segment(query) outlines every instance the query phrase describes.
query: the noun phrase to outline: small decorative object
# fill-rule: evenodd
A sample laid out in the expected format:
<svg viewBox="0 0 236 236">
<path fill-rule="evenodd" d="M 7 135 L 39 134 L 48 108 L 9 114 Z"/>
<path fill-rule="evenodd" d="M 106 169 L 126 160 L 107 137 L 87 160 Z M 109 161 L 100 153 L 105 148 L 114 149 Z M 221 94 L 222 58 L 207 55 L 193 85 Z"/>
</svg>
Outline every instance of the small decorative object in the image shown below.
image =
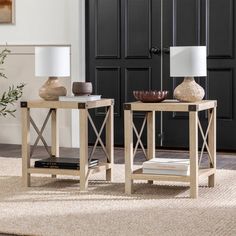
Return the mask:
<svg viewBox="0 0 236 236">
<path fill-rule="evenodd" d="M 90 95 L 92 92 L 92 83 L 90 82 L 73 82 L 72 89 L 72 91 L 75 96 Z"/>
<path fill-rule="evenodd" d="M 195 76 L 199 77 L 203 77 L 207 75 L 206 56 L 206 46 L 191 46 L 189 47 L 170 47 L 170 77 L 185 77 L 183 82 L 175 88 L 174 93 L 174 97 L 178 100 L 182 102 L 196 102 L 202 100 L 205 94 L 204 89 L 200 85 L 196 83 L 193 77 Z"/>
<path fill-rule="evenodd" d="M 15 13 L 14 14 L 15 4 L 15 0 L 0 0 L 0 24 L 10 24 L 14 23 L 14 19 Z"/>
<path fill-rule="evenodd" d="M 14 112 L 15 114 L 16 109 L 8 107 L 14 105 L 15 102 L 21 97 L 23 93 L 23 89 L 25 85 L 26 84 L 19 84 L 16 86 L 13 85 L 9 87 L 8 91 L 6 91 L 1 95 L 0 100 L 0 116 L 4 116 L 5 117 L 8 115 L 10 115 L 14 117 Z M 7 56 L 10 52 L 10 50 L 6 49 L 4 49 L 4 50 L 0 52 L 0 66 L 3 65 L 5 60 Z M 5 69 L 1 67 L 0 68 L 0 78 L 2 78 L 7 79 L 6 73 L 1 72 Z"/>
<path fill-rule="evenodd" d="M 66 96 L 67 92 L 66 88 L 61 85 L 57 77 L 66 77 L 70 76 L 70 47 L 58 46 L 46 46 L 44 47 L 35 47 L 35 75 L 42 77 L 48 76 L 49 77 L 45 84 L 40 88 L 39 92 L 39 96 L 45 100 L 51 101 L 58 100 L 59 96 Z"/>
<path fill-rule="evenodd" d="M 136 99 L 142 102 L 147 103 L 157 102 L 161 102 L 166 99 L 167 95 L 168 95 L 168 91 L 133 91 L 133 94 Z"/>
</svg>

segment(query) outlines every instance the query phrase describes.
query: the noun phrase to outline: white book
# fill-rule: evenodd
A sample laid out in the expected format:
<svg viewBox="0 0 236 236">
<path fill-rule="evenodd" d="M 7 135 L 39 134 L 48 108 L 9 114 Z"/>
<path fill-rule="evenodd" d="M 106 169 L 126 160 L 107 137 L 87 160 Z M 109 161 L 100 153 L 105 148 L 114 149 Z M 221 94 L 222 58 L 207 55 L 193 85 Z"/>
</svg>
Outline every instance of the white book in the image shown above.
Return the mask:
<svg viewBox="0 0 236 236">
<path fill-rule="evenodd" d="M 99 100 L 101 99 L 101 95 L 85 95 L 83 96 L 59 96 L 59 101 L 70 101 L 83 102 L 92 101 Z"/>
<path fill-rule="evenodd" d="M 143 163 L 143 168 L 160 169 L 165 169 L 182 170 L 186 170 L 188 169 L 190 164 L 190 160 L 188 159 L 184 159 L 166 158 L 153 158 Z"/>
<path fill-rule="evenodd" d="M 188 176 L 190 175 L 190 171 L 189 168 L 186 170 L 171 170 L 155 169 L 145 169 L 147 168 L 143 169 L 143 173 L 146 174 L 162 175 L 171 175 L 184 176 Z"/>
</svg>

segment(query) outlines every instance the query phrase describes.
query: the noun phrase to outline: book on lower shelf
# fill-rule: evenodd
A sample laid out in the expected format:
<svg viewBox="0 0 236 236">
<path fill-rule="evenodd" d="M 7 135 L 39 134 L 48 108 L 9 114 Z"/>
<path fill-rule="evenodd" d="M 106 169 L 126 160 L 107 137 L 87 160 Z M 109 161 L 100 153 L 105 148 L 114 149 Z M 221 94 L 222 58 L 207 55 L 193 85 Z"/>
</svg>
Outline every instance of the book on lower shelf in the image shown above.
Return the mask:
<svg viewBox="0 0 236 236">
<path fill-rule="evenodd" d="M 188 159 L 184 159 L 166 158 L 153 158 L 143 163 L 143 173 L 146 174 L 168 175 L 181 175 L 185 176 L 189 175 L 190 169 L 190 160 Z"/>
<path fill-rule="evenodd" d="M 166 158 L 153 158 L 143 163 L 143 168 L 160 169 L 171 169 L 176 170 L 174 169 L 180 170 L 184 170 L 188 169 L 190 162 L 190 160 L 188 159 L 184 159 Z"/>
<path fill-rule="evenodd" d="M 184 176 L 188 176 L 190 174 L 190 170 L 189 169 L 185 170 L 177 170 L 169 169 L 171 170 L 165 169 L 152 169 L 148 168 L 150 169 L 143 168 L 143 173 L 146 174 L 162 175 L 171 175 Z"/>
<path fill-rule="evenodd" d="M 100 100 L 101 99 L 101 95 L 84 95 L 82 96 L 59 96 L 59 101 L 71 101 L 82 102 L 93 101 Z"/>
<path fill-rule="evenodd" d="M 79 170 L 80 168 L 80 160 L 79 158 L 75 158 L 57 157 L 51 157 L 49 158 L 43 159 L 36 161 L 35 162 L 34 167 L 37 168 L 48 168 L 65 169 L 75 169 Z M 91 159 L 89 162 L 89 167 L 93 167 L 98 165 L 98 159 Z"/>
</svg>

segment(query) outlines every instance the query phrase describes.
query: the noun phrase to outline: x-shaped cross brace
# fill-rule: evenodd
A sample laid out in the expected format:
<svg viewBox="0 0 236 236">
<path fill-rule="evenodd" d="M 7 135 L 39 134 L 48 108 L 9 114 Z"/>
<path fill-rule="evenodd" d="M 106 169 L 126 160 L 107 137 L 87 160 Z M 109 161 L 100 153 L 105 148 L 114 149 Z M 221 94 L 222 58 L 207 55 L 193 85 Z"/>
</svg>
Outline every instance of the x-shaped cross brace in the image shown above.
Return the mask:
<svg viewBox="0 0 236 236">
<path fill-rule="evenodd" d="M 30 117 L 30 122 L 38 135 L 38 137 L 37 137 L 33 146 L 30 153 L 30 157 L 32 157 L 35 147 L 37 146 L 40 139 L 41 139 L 42 142 L 46 150 L 51 157 L 51 153 L 47 144 L 43 136 L 43 132 L 51 115 L 52 111 L 52 109 L 50 109 L 48 113 L 41 129 L 39 130 L 31 116 Z"/>
<path fill-rule="evenodd" d="M 213 113 L 210 113 L 210 118 L 208 124 L 208 126 L 206 130 L 205 134 L 204 134 L 202 126 L 198 117 L 198 124 L 201 134 L 201 135 L 203 139 L 203 144 L 201 150 L 201 152 L 199 160 L 199 168 L 201 163 L 204 150 L 205 146 L 207 150 L 207 151 L 210 161 L 211 164 L 213 164 L 213 160 L 209 147 L 207 143 L 207 139 L 211 123 L 212 123 Z"/>
<path fill-rule="evenodd" d="M 135 157 L 137 150 L 139 143 L 141 147 L 144 154 L 147 160 L 147 155 L 141 139 L 142 134 L 147 120 L 147 115 L 145 115 L 141 128 L 139 134 L 137 130 L 137 129 L 134 124 L 135 123 L 132 123 L 133 129 L 136 135 L 137 139 L 136 145 L 135 145 L 133 157 L 134 155 Z"/>
<path fill-rule="evenodd" d="M 108 110 L 105 117 L 101 127 L 98 133 L 97 129 L 96 126 L 95 126 L 93 121 L 88 111 L 88 118 L 91 125 L 97 138 L 92 150 L 89 157 L 89 161 L 91 160 L 93 156 L 95 151 L 99 141 L 99 143 L 100 143 L 103 150 L 106 156 L 108 161 L 109 161 L 109 156 L 107 152 L 107 150 L 101 138 L 101 135 L 102 133 L 108 118 L 110 111 L 111 110 Z"/>
</svg>

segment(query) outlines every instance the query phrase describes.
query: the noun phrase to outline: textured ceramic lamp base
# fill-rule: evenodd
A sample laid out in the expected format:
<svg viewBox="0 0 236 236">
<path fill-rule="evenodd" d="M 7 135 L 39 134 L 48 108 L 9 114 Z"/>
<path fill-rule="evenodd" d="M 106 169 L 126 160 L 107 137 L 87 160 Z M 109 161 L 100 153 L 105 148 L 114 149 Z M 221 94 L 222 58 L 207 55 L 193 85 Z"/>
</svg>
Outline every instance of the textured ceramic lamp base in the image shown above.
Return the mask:
<svg viewBox="0 0 236 236">
<path fill-rule="evenodd" d="M 61 85 L 57 77 L 49 77 L 49 78 L 40 89 L 39 92 L 39 96 L 43 99 L 49 101 L 55 101 L 59 99 L 59 96 L 66 96 L 67 92 L 66 88 L 62 86 Z"/>
<path fill-rule="evenodd" d="M 193 77 L 186 77 L 182 83 L 174 89 L 174 98 L 182 102 L 195 102 L 200 101 L 204 98 L 205 94 L 205 92 L 203 88 L 198 84 L 195 81 Z"/>
</svg>

